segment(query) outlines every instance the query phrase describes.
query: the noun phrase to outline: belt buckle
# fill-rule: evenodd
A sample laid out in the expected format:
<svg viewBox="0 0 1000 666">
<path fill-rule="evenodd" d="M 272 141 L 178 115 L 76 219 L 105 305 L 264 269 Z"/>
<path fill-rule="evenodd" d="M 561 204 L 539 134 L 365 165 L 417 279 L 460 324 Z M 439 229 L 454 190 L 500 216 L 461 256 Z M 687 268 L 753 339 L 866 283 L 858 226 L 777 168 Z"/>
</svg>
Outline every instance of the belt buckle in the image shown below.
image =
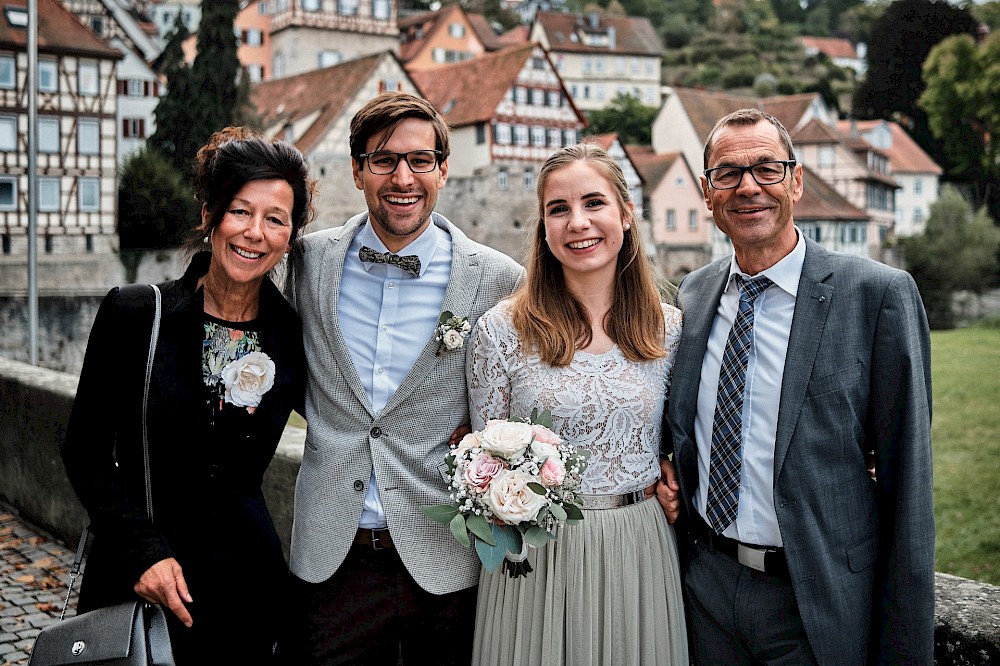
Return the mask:
<svg viewBox="0 0 1000 666">
<path fill-rule="evenodd" d="M 740 564 L 747 566 L 763 573 L 767 573 L 765 561 L 766 554 L 772 550 L 768 549 L 761 549 L 753 548 L 738 542 L 737 549 L 737 558 Z"/>
<path fill-rule="evenodd" d="M 378 533 L 384 530 L 369 529 L 369 533 L 370 531 L 372 549 L 377 551 L 386 549 L 387 548 L 379 545 L 380 541 Z"/>
</svg>

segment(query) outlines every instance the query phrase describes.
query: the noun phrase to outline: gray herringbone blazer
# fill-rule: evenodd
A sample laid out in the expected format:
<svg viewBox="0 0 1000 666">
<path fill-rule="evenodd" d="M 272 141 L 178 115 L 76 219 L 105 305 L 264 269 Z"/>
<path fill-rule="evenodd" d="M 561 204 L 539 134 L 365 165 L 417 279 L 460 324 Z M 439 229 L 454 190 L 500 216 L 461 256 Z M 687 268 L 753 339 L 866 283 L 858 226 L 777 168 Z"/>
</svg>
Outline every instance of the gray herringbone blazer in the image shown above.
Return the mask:
<svg viewBox="0 0 1000 666">
<path fill-rule="evenodd" d="M 930 434 L 931 404 L 929 331 L 918 291 L 909 274 L 866 259 L 831 252 L 807 238 L 805 260 L 798 289 L 785 362 L 774 452 L 774 503 L 796 598 L 810 645 L 820 664 L 931 664 L 933 648 L 934 602 L 934 536 Z M 699 482 L 694 422 L 703 357 L 731 260 L 727 257 L 690 274 L 680 285 L 680 302 L 684 311 L 683 332 L 673 373 L 668 411 L 685 513 L 691 515 Z M 878 483 L 869 479 L 864 452 L 875 449 Z"/>
<path fill-rule="evenodd" d="M 305 412 L 308 428 L 302 463 L 296 485 L 290 568 L 295 576 L 314 584 L 329 579 L 344 561 L 358 527 L 367 486 L 374 466 L 388 526 L 400 557 L 417 583 L 431 593 L 444 594 L 477 584 L 480 563 L 472 551 L 459 545 L 446 527 L 426 519 L 420 507 L 448 502 L 447 487 L 441 475 L 449 435 L 459 426 L 469 422 L 463 349 L 437 355 L 438 344 L 432 337 L 380 415 L 376 419 L 339 328 L 338 297 L 345 255 L 357 230 L 369 219 L 364 212 L 340 227 L 305 235 L 301 240 L 297 259 L 285 290 L 302 319 L 308 372 Z M 489 308 L 513 291 L 525 272 L 512 258 L 474 242 L 442 216 L 434 212 L 432 221 L 451 234 L 453 245 L 452 270 L 441 309 L 467 317 L 472 324 Z"/>
</svg>

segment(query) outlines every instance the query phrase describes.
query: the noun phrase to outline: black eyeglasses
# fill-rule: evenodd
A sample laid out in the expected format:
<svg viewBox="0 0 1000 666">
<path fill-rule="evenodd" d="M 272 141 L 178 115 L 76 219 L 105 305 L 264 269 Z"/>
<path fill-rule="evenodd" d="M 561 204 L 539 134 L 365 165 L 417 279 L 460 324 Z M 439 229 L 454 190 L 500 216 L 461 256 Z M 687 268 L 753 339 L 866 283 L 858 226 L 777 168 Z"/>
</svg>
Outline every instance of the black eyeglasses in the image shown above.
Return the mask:
<svg viewBox="0 0 1000 666">
<path fill-rule="evenodd" d="M 361 154 L 357 157 L 367 160 L 369 170 L 375 175 L 388 175 L 394 173 L 400 161 L 404 159 L 413 173 L 425 173 L 433 171 L 439 162 L 441 151 L 435 150 L 418 150 L 405 153 L 399 153 L 387 151 L 383 151 Z"/>
<path fill-rule="evenodd" d="M 724 166 L 705 170 L 704 174 L 711 186 L 718 190 L 734 189 L 739 186 L 743 179 L 744 174 L 748 171 L 759 186 L 772 185 L 782 182 L 786 176 L 788 168 L 794 168 L 797 160 L 779 160 L 762 162 L 747 166 Z"/>
</svg>

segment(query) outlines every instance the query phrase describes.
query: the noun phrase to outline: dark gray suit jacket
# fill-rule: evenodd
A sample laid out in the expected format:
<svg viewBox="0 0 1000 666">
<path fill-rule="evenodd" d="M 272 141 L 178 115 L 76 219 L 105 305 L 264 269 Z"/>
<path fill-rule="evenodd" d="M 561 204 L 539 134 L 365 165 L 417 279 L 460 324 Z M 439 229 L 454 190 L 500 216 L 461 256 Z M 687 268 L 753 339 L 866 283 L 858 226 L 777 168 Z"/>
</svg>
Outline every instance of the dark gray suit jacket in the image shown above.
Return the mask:
<svg viewBox="0 0 1000 666">
<path fill-rule="evenodd" d="M 833 253 L 808 239 L 785 362 L 774 453 L 774 502 L 794 590 L 809 641 L 820 664 L 928 664 L 932 663 L 934 611 L 934 533 L 930 436 L 931 398 L 929 331 L 919 294 L 909 274 L 866 259 Z M 685 518 L 691 515 L 698 482 L 694 420 L 703 357 L 730 263 L 728 256 L 689 275 L 680 286 L 680 304 L 684 312 L 683 333 L 673 374 L 668 411 Z M 864 451 L 875 449 L 877 483 L 867 473 Z"/>
</svg>

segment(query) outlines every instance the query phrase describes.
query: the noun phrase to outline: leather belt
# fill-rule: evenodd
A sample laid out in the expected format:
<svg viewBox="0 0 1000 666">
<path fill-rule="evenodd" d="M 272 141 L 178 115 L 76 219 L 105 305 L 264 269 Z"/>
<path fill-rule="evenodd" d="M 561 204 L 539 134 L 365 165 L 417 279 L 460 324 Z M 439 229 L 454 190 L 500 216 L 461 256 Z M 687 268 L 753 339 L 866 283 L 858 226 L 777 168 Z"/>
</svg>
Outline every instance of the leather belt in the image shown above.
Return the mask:
<svg viewBox="0 0 1000 666">
<path fill-rule="evenodd" d="M 373 550 L 396 550 L 388 528 L 374 529 L 368 529 L 362 528 L 358 530 L 352 543 L 352 547 L 363 547 Z"/>
<path fill-rule="evenodd" d="M 598 510 L 619 508 L 639 503 L 647 499 L 645 495 L 646 488 L 626 493 L 608 495 L 598 494 L 586 494 L 578 493 L 577 496 L 580 502 L 580 507 L 585 510 Z M 655 488 L 656 482 L 654 481 L 651 487 Z"/>
<path fill-rule="evenodd" d="M 789 572 L 783 548 L 761 546 L 743 543 L 715 533 L 697 513 L 692 520 L 692 534 L 696 540 L 701 540 L 713 550 L 727 556 L 743 565 L 766 574 L 788 578 Z"/>
</svg>

